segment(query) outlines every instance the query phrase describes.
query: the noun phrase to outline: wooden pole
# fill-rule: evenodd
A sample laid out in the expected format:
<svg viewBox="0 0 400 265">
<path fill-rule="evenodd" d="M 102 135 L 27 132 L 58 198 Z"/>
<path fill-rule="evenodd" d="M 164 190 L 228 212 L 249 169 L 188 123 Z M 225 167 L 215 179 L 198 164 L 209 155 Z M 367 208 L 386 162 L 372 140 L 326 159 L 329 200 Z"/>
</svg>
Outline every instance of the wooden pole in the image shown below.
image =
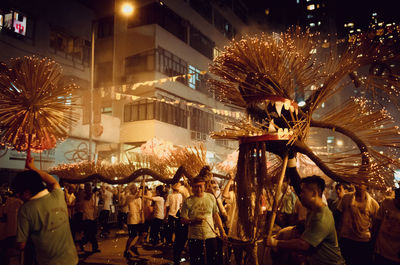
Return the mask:
<svg viewBox="0 0 400 265">
<path fill-rule="evenodd" d="M 278 208 L 278 202 L 281 195 L 281 191 L 285 174 L 288 162 L 288 152 L 286 152 L 284 156 L 282 171 L 279 180 L 277 189 L 273 203 L 272 212 L 268 223 L 267 238 L 271 236 L 274 223 L 275 223 L 276 215 Z"/>
<path fill-rule="evenodd" d="M 272 230 L 275 223 L 276 215 L 278 208 L 278 203 L 281 193 L 282 186 L 287 167 L 289 154 L 286 150 L 284 157 L 282 168 L 282 171 L 279 180 L 278 185 L 273 203 L 272 212 L 270 217 L 268 220 L 267 229 L 267 236 L 264 240 L 264 250 L 262 254 L 262 261 L 264 260 L 264 256 L 266 249 L 267 245 L 266 247 L 267 240 L 272 234 Z"/>
<path fill-rule="evenodd" d="M 25 168 L 27 168 L 28 163 L 31 157 L 31 146 L 32 138 L 32 134 L 29 134 L 28 139 L 27 155 L 25 164 Z"/>
</svg>

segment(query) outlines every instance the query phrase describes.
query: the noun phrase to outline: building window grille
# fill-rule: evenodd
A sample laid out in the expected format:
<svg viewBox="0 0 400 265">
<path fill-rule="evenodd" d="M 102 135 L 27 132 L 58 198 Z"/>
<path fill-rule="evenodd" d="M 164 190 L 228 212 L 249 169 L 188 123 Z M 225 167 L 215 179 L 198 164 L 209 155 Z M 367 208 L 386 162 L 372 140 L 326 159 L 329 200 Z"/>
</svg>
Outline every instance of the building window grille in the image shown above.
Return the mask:
<svg viewBox="0 0 400 265">
<path fill-rule="evenodd" d="M 170 52 L 160 47 L 158 47 L 156 51 L 156 70 L 166 75 L 171 77 L 174 76 L 184 75 L 186 77 L 181 77 L 176 80 L 186 85 L 188 84 L 187 81 L 188 66 L 187 62 Z"/>
<path fill-rule="evenodd" d="M 190 121 L 190 130 L 200 132 L 206 134 L 210 133 L 209 132 L 214 130 L 214 115 L 212 114 L 196 108 L 191 108 Z"/>
<path fill-rule="evenodd" d="M 147 100 L 142 100 L 132 103 L 124 105 L 124 122 L 130 122 L 144 120 L 153 120 L 153 119 L 170 124 L 178 126 L 183 128 L 187 128 L 187 111 L 179 106 L 174 105 L 163 102 L 157 102 L 152 100 L 146 99 Z"/>
<path fill-rule="evenodd" d="M 52 28 L 50 32 L 50 47 L 53 48 L 56 53 L 61 52 L 68 57 L 69 55 L 72 59 L 84 64 L 89 64 L 90 56 L 90 48 L 91 50 L 90 42 L 65 32 L 62 29 Z"/>
</svg>

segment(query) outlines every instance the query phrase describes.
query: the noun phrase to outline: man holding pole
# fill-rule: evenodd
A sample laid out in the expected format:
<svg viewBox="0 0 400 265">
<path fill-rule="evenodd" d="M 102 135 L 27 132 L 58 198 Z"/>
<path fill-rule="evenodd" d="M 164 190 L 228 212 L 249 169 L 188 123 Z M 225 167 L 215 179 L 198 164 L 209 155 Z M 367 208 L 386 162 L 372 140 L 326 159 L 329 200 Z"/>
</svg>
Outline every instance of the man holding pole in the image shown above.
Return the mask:
<svg viewBox="0 0 400 265">
<path fill-rule="evenodd" d="M 59 184 L 55 178 L 49 174 L 36 168 L 32 158 L 28 157 L 26 166 L 29 170 L 18 173 L 13 181 L 12 186 L 16 193 L 24 202 L 20 209 L 17 220 L 17 230 L 16 241 L 19 249 L 24 250 L 28 241 L 32 242 L 34 249 L 35 257 L 37 264 L 74 265 L 78 263 L 78 257 L 76 249 L 70 229 L 67 206 L 65 201 L 64 194 Z M 43 181 L 47 186 L 43 186 Z"/>
<path fill-rule="evenodd" d="M 278 240 L 273 237 L 268 237 L 267 241 L 267 245 L 273 247 L 296 250 L 307 251 L 307 260 L 308 264 L 316 264 L 320 265 L 324 264 L 328 265 L 340 265 L 345 264 L 340 252 L 332 213 L 322 200 L 322 194 L 325 187 L 325 181 L 318 176 L 312 176 L 301 179 L 301 192 L 300 196 L 302 204 L 308 209 L 308 213 L 305 223 L 305 230 L 302 235 L 298 238 L 287 240 Z"/>
</svg>

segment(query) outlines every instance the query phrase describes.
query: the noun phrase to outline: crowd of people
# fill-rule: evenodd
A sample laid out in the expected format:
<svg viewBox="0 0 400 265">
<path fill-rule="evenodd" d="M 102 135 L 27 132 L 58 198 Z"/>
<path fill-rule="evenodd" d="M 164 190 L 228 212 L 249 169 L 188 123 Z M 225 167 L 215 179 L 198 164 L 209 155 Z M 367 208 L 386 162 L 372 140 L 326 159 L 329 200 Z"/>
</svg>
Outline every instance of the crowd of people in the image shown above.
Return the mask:
<svg viewBox="0 0 400 265">
<path fill-rule="evenodd" d="M 116 186 L 102 184 L 99 188 L 90 183 L 78 185 L 65 183 L 62 188 L 51 175 L 36 168 L 32 160 L 27 165 L 29 170 L 18 174 L 13 182 L 12 189 L 3 199 L 0 214 L 3 231 L 1 239 L 0 264 L 8 264 L 16 251 L 14 246 L 23 251 L 25 264 L 78 264 L 78 251 L 100 252 L 98 240 L 110 236 L 110 225 L 114 224 L 120 232 L 126 232 L 128 236 L 123 254 L 127 259 L 141 255 L 140 249 L 143 245 L 173 248 L 173 264 L 180 264 L 183 252 L 189 256 L 190 264 L 259 264 L 266 244 L 273 264 L 346 264 L 350 265 L 369 264 L 373 265 L 400 264 L 400 190 L 396 189 L 392 195 L 377 202 L 364 185 L 350 185 L 338 182 L 331 190 L 325 188 L 325 181 L 317 176 L 302 178 L 299 193 L 289 185 L 284 185 L 272 236 L 256 241 L 247 238 L 238 224 L 239 214 L 234 176 L 225 181 L 218 181 L 206 165 L 191 182 L 182 181 L 172 185 L 159 185 L 153 188 L 147 187 L 145 182 Z M 266 216 L 271 213 L 272 206 L 265 196 L 261 196 L 259 215 Z M 115 216 L 115 223 L 109 220 Z"/>
</svg>

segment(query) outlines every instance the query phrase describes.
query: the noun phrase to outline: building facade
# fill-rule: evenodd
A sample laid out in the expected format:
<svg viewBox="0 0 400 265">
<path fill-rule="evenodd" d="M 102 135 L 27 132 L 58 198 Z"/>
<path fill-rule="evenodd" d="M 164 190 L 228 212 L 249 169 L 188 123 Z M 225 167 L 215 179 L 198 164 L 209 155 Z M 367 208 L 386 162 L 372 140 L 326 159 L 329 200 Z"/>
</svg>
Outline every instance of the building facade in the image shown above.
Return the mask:
<svg viewBox="0 0 400 265">
<path fill-rule="evenodd" d="M 179 1 L 136 1 L 134 12 L 130 17 L 104 15 L 97 23 L 97 31 L 95 65 L 95 88 L 102 101 L 101 109 L 103 113 L 121 119 L 120 146 L 114 148 L 100 145 L 99 156 L 105 159 L 111 155 L 124 160 L 137 150 L 146 141 L 155 138 L 180 146 L 185 146 L 203 143 L 208 152 L 207 156 L 211 164 L 223 160 L 238 147 L 236 142 L 210 140 L 209 133 L 222 128 L 227 118 L 232 118 L 236 112 L 241 110 L 221 104 L 207 88 L 206 81 L 209 76 L 207 72 L 208 66 L 230 40 L 239 34 L 246 24 L 247 14 L 245 6 L 239 1 L 207 1 L 203 0 Z"/>
<path fill-rule="evenodd" d="M 66 82 L 73 82 L 80 87 L 76 92 L 82 100 L 78 104 L 87 106 L 87 96 L 90 89 L 90 71 L 91 31 L 92 21 L 96 18 L 93 10 L 78 1 L 70 1 L 66 0 L 54 1 L 5 0 L 0 2 L 0 62 L 9 63 L 11 58 L 27 56 L 47 57 L 61 65 Z M 70 128 L 70 137 L 63 141 L 58 142 L 56 148 L 39 153 L 32 153 L 35 159 L 43 170 L 61 163 L 73 163 L 88 159 L 89 142 L 89 111 L 84 108 L 79 108 L 80 118 L 76 126 Z M 102 120 L 102 128 L 94 128 L 92 147 L 95 151 L 95 144 L 104 142 L 119 145 L 119 134 L 114 134 L 114 129 L 119 131 L 120 119 L 99 114 L 97 119 Z M 6 148 L 3 144 L 0 148 L 0 169 L 20 170 L 24 168 L 26 153 Z"/>
</svg>

